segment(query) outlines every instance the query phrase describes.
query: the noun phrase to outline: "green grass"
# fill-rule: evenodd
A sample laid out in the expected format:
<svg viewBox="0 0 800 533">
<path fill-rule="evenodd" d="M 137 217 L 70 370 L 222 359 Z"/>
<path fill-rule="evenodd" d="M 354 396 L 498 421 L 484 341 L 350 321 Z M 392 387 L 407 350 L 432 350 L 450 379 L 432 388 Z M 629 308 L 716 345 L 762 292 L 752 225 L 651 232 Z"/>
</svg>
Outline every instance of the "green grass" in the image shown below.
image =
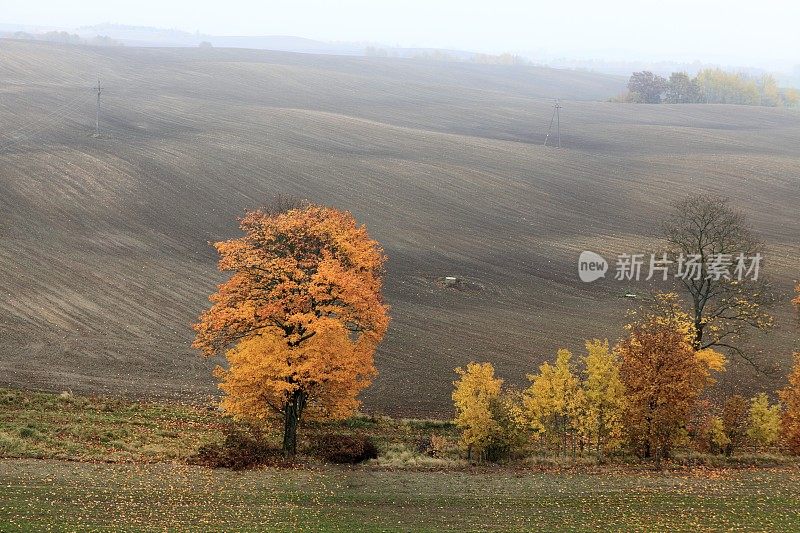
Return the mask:
<svg viewBox="0 0 800 533">
<path fill-rule="evenodd" d="M 266 469 L 242 473 L 171 464 L 117 465 L 24 460 L 1 460 L 0 465 L 0 531 L 34 530 L 173 529 L 277 531 L 417 531 L 556 530 L 695 530 L 798 530 L 800 526 L 800 471 L 794 468 L 763 470 L 711 471 L 677 474 L 673 473 L 601 474 L 516 472 L 505 469 L 483 470 L 478 473 L 395 470 L 378 470 L 368 467 L 342 468 Z"/>
</svg>

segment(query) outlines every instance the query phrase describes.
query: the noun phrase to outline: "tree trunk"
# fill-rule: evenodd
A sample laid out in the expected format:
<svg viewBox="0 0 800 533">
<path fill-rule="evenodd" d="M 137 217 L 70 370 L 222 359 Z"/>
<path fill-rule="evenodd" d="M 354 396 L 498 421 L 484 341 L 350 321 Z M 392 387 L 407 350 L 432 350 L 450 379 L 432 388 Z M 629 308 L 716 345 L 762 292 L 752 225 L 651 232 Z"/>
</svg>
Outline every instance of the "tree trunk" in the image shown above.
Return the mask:
<svg viewBox="0 0 800 533">
<path fill-rule="evenodd" d="M 605 425 L 604 421 L 604 417 L 601 415 L 599 418 L 597 437 L 597 446 L 596 450 L 597 454 L 597 460 L 598 464 L 603 464 L 604 460 L 603 454 L 604 450 Z"/>
<path fill-rule="evenodd" d="M 291 396 L 284 409 L 284 428 L 283 451 L 286 456 L 295 456 L 297 449 L 297 431 L 305 404 L 307 399 L 307 394 L 300 390 L 296 390 Z"/>
<path fill-rule="evenodd" d="M 698 311 L 696 311 L 695 324 L 695 337 L 693 340 L 693 346 L 695 350 L 700 350 L 702 346 L 702 342 L 704 333 L 704 329 L 705 325 L 702 319 L 702 314 Z"/>
<path fill-rule="evenodd" d="M 604 464 L 604 456 L 603 454 L 604 450 L 604 446 L 603 439 L 600 434 L 598 434 L 596 448 L 596 452 L 597 460 L 598 464 Z"/>
</svg>

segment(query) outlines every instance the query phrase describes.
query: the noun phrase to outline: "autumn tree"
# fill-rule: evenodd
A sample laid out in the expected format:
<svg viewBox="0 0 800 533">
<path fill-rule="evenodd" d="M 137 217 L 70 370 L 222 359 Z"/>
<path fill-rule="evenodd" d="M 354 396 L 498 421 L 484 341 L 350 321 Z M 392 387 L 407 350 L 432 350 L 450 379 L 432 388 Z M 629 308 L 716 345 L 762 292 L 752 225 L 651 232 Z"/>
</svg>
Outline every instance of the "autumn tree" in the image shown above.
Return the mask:
<svg viewBox="0 0 800 533">
<path fill-rule="evenodd" d="M 782 443 L 793 454 L 800 455 L 800 352 L 794 354 L 794 363 L 787 386 L 779 392 L 779 397 L 783 405 L 780 430 Z"/>
<path fill-rule="evenodd" d="M 225 395 L 221 405 L 226 411 L 239 418 L 268 423 L 276 419 L 283 421 L 283 449 L 286 454 L 296 454 L 298 425 L 305 418 L 336 419 L 348 416 L 358 407 L 357 394 L 368 386 L 376 372 L 373 363 L 373 355 L 388 326 L 388 309 L 381 296 L 384 256 L 381 248 L 355 220 L 350 213 L 314 204 L 297 204 L 266 211 L 250 211 L 239 222 L 245 236 L 214 244 L 220 256 L 219 269 L 233 274 L 210 298 L 213 305 L 200 316 L 194 346 L 208 356 L 225 353 L 229 367 L 216 369 Z"/>
<path fill-rule="evenodd" d="M 455 381 L 452 396 L 456 413 L 455 424 L 461 431 L 461 441 L 467 449 L 468 458 L 472 458 L 473 452 L 482 458 L 485 451 L 491 444 L 494 437 L 501 429 L 496 417 L 495 409 L 500 398 L 503 380 L 494 376 L 494 369 L 491 363 L 476 363 L 472 362 L 467 365 L 466 369 L 458 368 L 454 371 L 460 377 Z"/>
<path fill-rule="evenodd" d="M 725 416 L 709 398 L 702 398 L 697 401 L 692 414 L 690 422 L 685 429 L 685 437 L 692 440 L 693 444 L 699 451 L 717 454 L 726 453 L 731 446 L 731 440 L 725 424 Z M 747 404 L 745 400 L 744 409 L 744 417 L 746 424 Z M 675 444 L 682 444 L 680 437 Z"/>
<path fill-rule="evenodd" d="M 692 310 L 694 337 L 692 343 L 696 350 L 710 348 L 727 349 L 753 362 L 751 356 L 747 355 L 741 345 L 742 339 L 749 330 L 770 328 L 773 319 L 764 309 L 772 303 L 772 296 L 763 276 L 756 268 L 764 269 L 760 262 L 764 246 L 754 235 L 740 212 L 733 209 L 725 199 L 701 194 L 687 197 L 676 203 L 672 214 L 663 226 L 672 256 L 676 258 L 679 284 L 688 297 Z"/>
<path fill-rule="evenodd" d="M 664 78 L 649 71 L 633 72 L 630 78 L 627 86 L 632 99 L 636 102 L 641 103 L 656 104 L 661 103 L 662 96 L 668 84 Z"/>
<path fill-rule="evenodd" d="M 760 106 L 776 107 L 782 105 L 782 98 L 777 84 L 777 80 L 770 74 L 764 74 L 758 82 L 758 84 L 760 95 Z"/>
<path fill-rule="evenodd" d="M 684 103 L 699 103 L 703 101 L 701 93 L 700 87 L 696 80 L 691 78 L 685 72 L 673 72 L 666 84 L 664 102 L 673 104 Z"/>
<path fill-rule="evenodd" d="M 738 72 L 727 72 L 718 68 L 702 69 L 693 79 L 686 72 L 673 72 L 667 80 L 648 71 L 633 73 L 628 84 L 629 93 L 628 101 L 643 103 L 670 103 L 674 104 L 701 103 L 773 106 L 796 106 L 800 98 L 800 94 L 794 89 L 788 88 L 780 89 L 773 75 L 765 74 L 759 78 Z"/>
<path fill-rule="evenodd" d="M 727 438 L 728 442 L 724 450 L 725 455 L 731 456 L 736 448 L 740 447 L 747 433 L 748 417 L 748 403 L 746 399 L 739 395 L 733 395 L 727 399 L 724 405 L 721 419 L 724 431 Z"/>
<path fill-rule="evenodd" d="M 742 73 L 731 73 L 718 68 L 708 68 L 700 71 L 697 75 L 696 79 L 707 103 L 750 105 L 759 105 L 761 101 L 758 84 L 756 80 Z"/>
<path fill-rule="evenodd" d="M 485 450 L 486 457 L 491 461 L 496 461 L 511 456 L 515 449 L 522 448 L 529 440 L 529 433 L 524 412 L 522 391 L 513 388 L 500 391 L 500 395 L 491 401 L 490 408 L 495 425 L 495 432 L 489 440 L 489 444 Z"/>
<path fill-rule="evenodd" d="M 754 445 L 761 446 L 768 446 L 774 443 L 778 439 L 780 426 L 780 404 L 770 405 L 768 396 L 764 392 L 751 399 L 749 415 L 747 435 Z"/>
<path fill-rule="evenodd" d="M 798 282 L 795 287 L 796 296 L 794 300 L 791 301 L 798 307 L 798 310 L 800 310 L 800 282 Z"/>
<path fill-rule="evenodd" d="M 724 356 L 712 350 L 695 350 L 693 343 L 695 334 L 692 318 L 679 308 L 677 294 L 658 294 L 654 307 L 642 311 L 639 319 L 627 326 L 628 336 L 617 345 L 616 351 L 621 358 L 620 376 L 626 391 L 625 422 L 628 436 L 644 457 L 654 457 L 657 464 L 668 454 L 673 441 L 681 429 L 685 427 L 701 394 L 705 388 L 714 382 L 711 372 L 724 369 Z"/>
<path fill-rule="evenodd" d="M 715 416 L 710 419 L 709 428 L 708 428 L 712 453 L 721 453 L 725 451 L 731 442 L 725 430 L 724 423 L 720 416 Z"/>
<path fill-rule="evenodd" d="M 569 436 L 577 433 L 577 415 L 582 396 L 579 381 L 575 374 L 572 362 L 572 355 L 567 349 L 560 349 L 557 354 L 555 365 L 545 362 L 540 366 L 538 374 L 527 376 L 531 383 L 530 387 L 525 391 L 523 401 L 526 415 L 533 430 L 555 445 L 559 451 L 567 452 Z"/>
<path fill-rule="evenodd" d="M 588 439 L 595 451 L 598 461 L 602 463 L 606 451 L 615 449 L 621 442 L 623 431 L 623 415 L 625 404 L 625 395 L 619 372 L 620 365 L 618 356 L 610 350 L 608 342 L 595 339 L 586 342 L 587 354 L 583 357 L 584 371 L 584 378 L 581 385 L 582 398 L 579 402 L 579 424 L 581 432 Z"/>
</svg>

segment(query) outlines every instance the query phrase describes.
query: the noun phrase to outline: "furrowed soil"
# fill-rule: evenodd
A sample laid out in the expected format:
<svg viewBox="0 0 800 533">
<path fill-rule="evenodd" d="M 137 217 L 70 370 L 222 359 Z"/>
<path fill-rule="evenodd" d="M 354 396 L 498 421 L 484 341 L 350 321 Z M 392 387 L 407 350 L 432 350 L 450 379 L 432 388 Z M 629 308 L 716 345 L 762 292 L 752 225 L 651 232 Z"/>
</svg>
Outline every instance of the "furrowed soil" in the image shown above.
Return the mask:
<svg viewBox="0 0 800 533">
<path fill-rule="evenodd" d="M 699 191 L 725 195 L 743 212 L 767 244 L 766 269 L 784 300 L 774 310 L 778 323 L 773 333 L 750 340 L 762 372 L 734 359 L 718 388 L 747 394 L 780 386 L 797 338 L 797 324 L 787 297 L 799 271 L 800 117 L 797 110 L 719 105 L 628 105 L 604 101 L 622 91 L 626 80 L 597 74 L 537 68 L 307 55 L 241 50 L 98 48 L 2 40 L 0 50 L 0 384 L 57 391 L 96 392 L 142 398 L 206 399 L 217 392 L 211 370 L 219 361 L 204 360 L 190 348 L 192 324 L 221 280 L 209 242 L 238 236 L 236 217 L 281 193 L 349 209 L 385 247 L 388 259 L 385 291 L 394 321 L 375 358 L 380 375 L 363 396 L 365 410 L 416 416 L 448 414 L 454 368 L 474 359 L 494 362 L 500 375 L 517 384 L 561 346 L 581 352 L 584 338 L 619 338 L 628 308 L 642 303 L 624 294 L 646 294 L 648 285 L 601 280 L 587 285 L 577 279 L 577 254 L 586 249 L 607 256 L 658 250 L 659 225 L 673 200 Z M 543 146 L 555 98 L 561 98 L 562 150 Z M 103 85 L 100 137 L 94 137 L 95 101 L 91 88 L 100 74 Z M 444 275 L 464 278 L 463 289 L 442 286 Z"/>
</svg>

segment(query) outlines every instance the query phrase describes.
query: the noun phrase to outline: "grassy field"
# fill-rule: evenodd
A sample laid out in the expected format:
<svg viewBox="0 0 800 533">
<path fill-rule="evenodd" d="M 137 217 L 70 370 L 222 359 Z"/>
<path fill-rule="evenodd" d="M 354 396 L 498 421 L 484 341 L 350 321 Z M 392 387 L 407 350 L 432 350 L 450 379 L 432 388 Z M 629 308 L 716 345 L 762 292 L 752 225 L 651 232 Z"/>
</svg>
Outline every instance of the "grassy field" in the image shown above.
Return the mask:
<svg viewBox="0 0 800 533">
<path fill-rule="evenodd" d="M 84 530 L 91 531 L 104 529 L 151 530 L 168 529 L 278 531 L 520 531 L 524 530 L 627 531 L 788 531 L 800 529 L 800 470 L 712 471 L 677 474 L 601 474 L 514 472 L 503 470 L 474 473 L 376 470 L 368 467 L 341 468 L 267 469 L 238 473 L 175 465 L 108 465 L 25 460 L 0 460 L 0 531 Z"/>
<path fill-rule="evenodd" d="M 338 423 L 309 425 L 302 430 L 301 456 L 293 463 L 242 472 L 191 466 L 200 445 L 221 441 L 233 423 L 211 407 L 0 389 L 0 531 L 41 530 L 90 531 L 104 529 L 154 530 L 158 529 L 308 531 L 465 531 L 550 529 L 599 530 L 789 530 L 800 527 L 800 463 L 787 457 L 738 453 L 733 457 L 677 455 L 662 472 L 630 458 L 613 458 L 611 463 L 600 467 L 588 456 L 576 460 L 537 456 L 500 465 L 467 463 L 456 445 L 457 434 L 449 422 L 360 416 Z M 369 434 L 379 444 L 379 458 L 355 467 L 328 466 L 308 453 L 310 441 L 331 433 Z M 417 450 L 419 441 L 434 434 L 448 439 L 453 447 L 433 458 Z M 269 435 L 277 447 L 280 435 Z"/>
<path fill-rule="evenodd" d="M 102 397 L 27 391 L 0 388 L 0 458 L 27 458 L 116 463 L 192 462 L 200 446 L 209 443 L 221 443 L 230 431 L 247 429 L 235 423 L 212 405 L 179 404 L 172 402 L 140 402 Z M 442 468 L 467 470 L 477 465 L 464 460 L 464 451 L 458 443 L 458 431 L 450 420 L 412 419 L 357 414 L 347 420 L 321 423 L 305 422 L 299 436 L 299 465 L 318 466 L 322 464 L 312 453 L 313 444 L 331 433 L 370 436 L 379 449 L 379 457 L 372 465 L 389 468 Z M 744 446 L 732 457 L 698 453 L 686 448 L 678 448 L 667 468 L 731 468 L 800 466 L 792 457 L 776 454 L 776 450 L 754 450 Z M 603 472 L 605 467 L 596 466 L 594 457 L 588 453 L 574 459 L 553 457 L 532 445 L 522 455 L 505 463 L 512 468 L 553 469 L 574 468 Z M 627 455 L 609 457 L 611 466 L 645 471 L 652 466 Z M 282 436 L 278 429 L 262 429 L 266 443 L 279 449 Z M 432 436 L 440 437 L 439 449 L 430 455 L 428 445 Z"/>
<path fill-rule="evenodd" d="M 218 440 L 229 423 L 214 410 L 188 405 L 169 405 L 161 403 L 135 403 L 110 399 L 28 392 L 0 389 L 0 456 L 59 459 L 79 461 L 126 462 L 184 461 L 204 443 Z"/>
<path fill-rule="evenodd" d="M 518 385 L 560 346 L 580 351 L 585 338 L 622 335 L 628 292 L 646 293 L 644 285 L 629 286 L 607 280 L 585 285 L 577 279 L 576 260 L 583 249 L 609 256 L 653 249 L 669 201 L 694 190 L 728 195 L 767 242 L 766 269 L 785 296 L 797 276 L 798 236 L 800 114 L 796 110 L 718 105 L 624 105 L 605 101 L 623 89 L 624 78 L 549 69 L 374 58 L 335 57 L 242 50 L 101 48 L 0 40 L 0 307 L 0 383 L 20 387 L 203 401 L 217 390 L 210 371 L 218 361 L 203 360 L 189 346 L 194 322 L 220 278 L 208 242 L 237 235 L 235 217 L 281 192 L 351 210 L 388 252 L 385 294 L 394 320 L 375 358 L 380 375 L 363 397 L 369 411 L 416 417 L 447 415 L 454 368 L 472 360 L 491 360 L 501 376 Z M 789 299 L 775 309 L 779 325 L 769 337 L 755 337 L 765 367 L 787 362 L 797 338 Z M 745 394 L 778 388 L 785 373 L 760 373 L 734 362 L 719 384 Z M 562 98 L 562 150 L 542 147 L 555 98 Z M 103 81 L 101 137 L 92 137 L 95 114 L 92 87 L 99 73 Z M 464 277 L 481 290 L 461 291 L 445 288 L 437 281 L 452 275 Z"/>
<path fill-rule="evenodd" d="M 0 388 L 0 457 L 48 459 L 117 463 L 148 463 L 161 462 L 184 463 L 191 460 L 203 444 L 221 442 L 234 424 L 211 404 L 204 406 L 159 402 L 133 402 L 125 400 L 65 394 L 60 395 Z M 466 466 L 465 462 L 459 461 L 455 443 L 458 435 L 450 422 L 436 420 L 398 419 L 358 415 L 346 421 L 305 425 L 301 434 L 300 452 L 308 449 L 316 439 L 330 433 L 362 434 L 371 436 L 382 451 L 379 465 L 409 467 Z M 422 456 L 417 450 L 418 442 L 433 434 L 448 438 L 452 443 L 450 460 L 438 460 Z M 267 431 L 264 437 L 278 447 L 281 441 L 280 433 Z M 314 458 L 306 455 L 299 460 L 303 464 L 320 464 Z"/>
</svg>

